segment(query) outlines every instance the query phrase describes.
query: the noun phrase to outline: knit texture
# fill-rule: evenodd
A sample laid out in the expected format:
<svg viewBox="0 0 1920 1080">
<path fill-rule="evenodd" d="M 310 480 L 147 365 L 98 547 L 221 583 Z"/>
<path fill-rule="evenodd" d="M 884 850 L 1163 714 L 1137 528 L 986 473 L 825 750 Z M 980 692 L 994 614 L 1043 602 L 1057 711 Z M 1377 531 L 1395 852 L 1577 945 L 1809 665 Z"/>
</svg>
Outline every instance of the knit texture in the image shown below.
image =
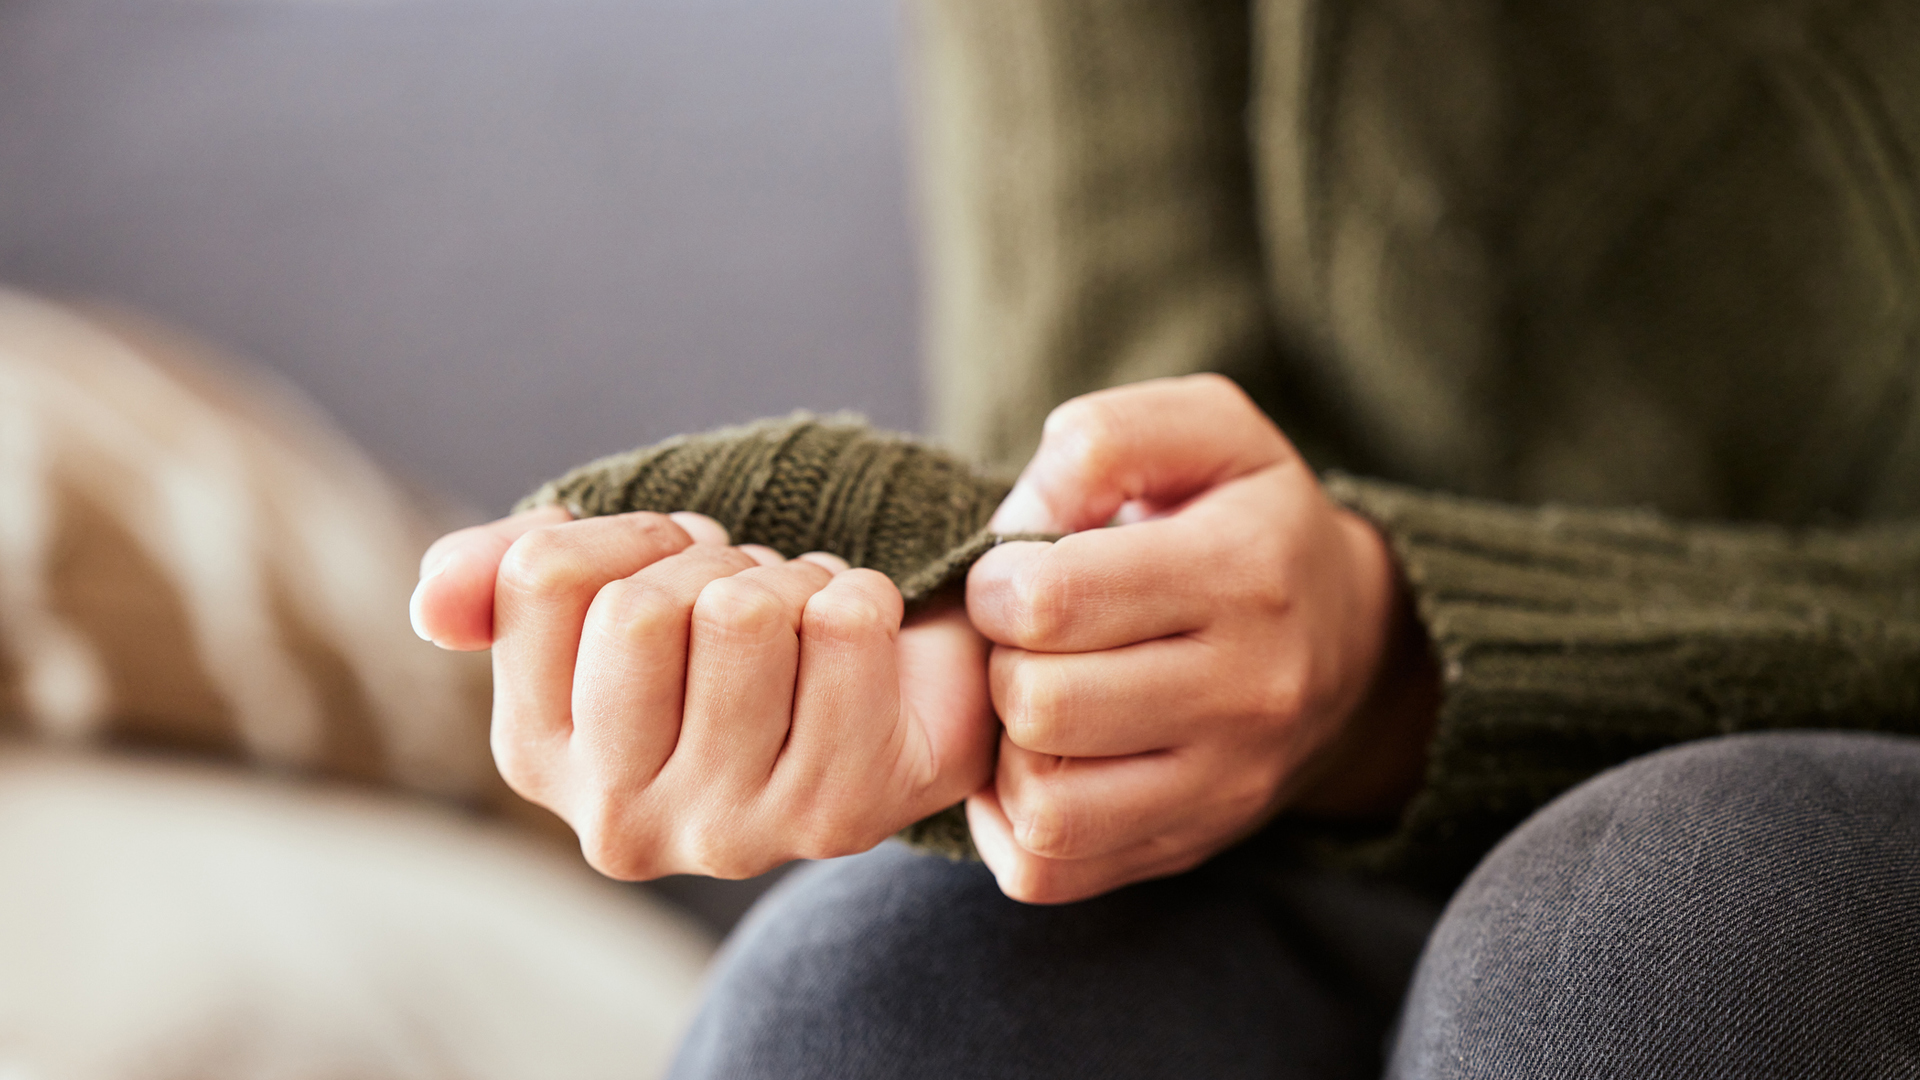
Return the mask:
<svg viewBox="0 0 1920 1080">
<path fill-rule="evenodd" d="M 1839 531 L 1678 524 L 1652 513 L 1516 507 L 1428 493 L 1375 481 L 1333 476 L 1329 494 L 1375 521 L 1391 542 L 1444 667 L 1445 694 L 1425 783 L 1392 838 L 1345 852 L 1358 861 L 1446 888 L 1460 879 L 1499 838 L 1553 797 L 1613 764 L 1688 740 L 1745 731 L 1837 727 L 1920 734 L 1920 525 L 1909 523 Z"/>
<path fill-rule="evenodd" d="M 1003 538 L 986 530 L 985 524 L 1010 487 L 1005 481 L 981 474 L 953 456 L 900 435 L 876 431 L 852 416 L 818 417 L 800 414 L 676 438 L 588 463 L 545 485 L 522 501 L 515 510 L 559 503 L 577 518 L 635 511 L 694 511 L 712 517 L 728 530 L 733 543 L 766 545 L 789 557 L 821 550 L 885 574 L 897 584 L 911 611 L 963 577 L 973 562 Z M 976 857 L 963 815 L 957 806 L 909 827 L 900 835 L 911 844 L 955 858 Z"/>
<path fill-rule="evenodd" d="M 905 436 L 877 431 L 848 414 L 826 418 L 797 414 L 683 437 L 589 462 L 544 485 L 517 505 L 515 510 L 560 503 L 577 518 L 637 511 L 703 513 L 726 527 L 734 544 L 763 544 L 790 558 L 815 550 L 837 554 L 853 566 L 876 569 L 893 580 L 911 606 L 959 579 L 978 556 L 998 541 L 984 526 L 1010 485 L 980 474 L 956 458 Z"/>
</svg>

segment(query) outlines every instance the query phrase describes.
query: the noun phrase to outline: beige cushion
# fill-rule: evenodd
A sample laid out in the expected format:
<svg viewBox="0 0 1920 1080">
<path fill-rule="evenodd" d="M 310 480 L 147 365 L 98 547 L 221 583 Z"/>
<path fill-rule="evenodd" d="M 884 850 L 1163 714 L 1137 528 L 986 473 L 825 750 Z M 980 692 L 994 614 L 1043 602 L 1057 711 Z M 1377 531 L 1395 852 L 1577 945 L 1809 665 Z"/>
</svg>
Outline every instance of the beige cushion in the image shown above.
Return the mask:
<svg viewBox="0 0 1920 1080">
<path fill-rule="evenodd" d="M 488 675 L 485 657 L 442 653 L 411 634 L 405 609 L 420 553 L 438 529 L 355 446 L 290 390 L 167 329 L 118 313 L 69 307 L 0 289 L 0 726 L 65 743 L 158 743 L 300 771 L 387 782 L 467 801 L 501 804 L 507 800 L 487 751 Z"/>
<path fill-rule="evenodd" d="M 274 782 L 213 767 L 0 748 L 0 1076 L 8 1080 L 303 1080 L 641 1078 L 658 1075 L 688 1014 L 710 943 L 641 891 L 607 882 L 551 846 L 421 801 Z"/>
</svg>

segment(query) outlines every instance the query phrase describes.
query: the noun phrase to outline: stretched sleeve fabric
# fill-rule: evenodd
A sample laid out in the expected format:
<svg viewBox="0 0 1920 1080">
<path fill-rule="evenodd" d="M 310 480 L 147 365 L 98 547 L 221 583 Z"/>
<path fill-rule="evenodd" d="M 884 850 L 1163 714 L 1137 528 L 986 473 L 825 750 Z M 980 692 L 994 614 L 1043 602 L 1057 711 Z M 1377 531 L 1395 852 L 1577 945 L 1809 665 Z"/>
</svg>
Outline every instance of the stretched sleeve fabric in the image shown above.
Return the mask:
<svg viewBox="0 0 1920 1080">
<path fill-rule="evenodd" d="M 1001 536 L 986 530 L 987 519 L 1009 488 L 1006 482 L 909 437 L 874 430 L 852 417 L 796 415 L 681 437 L 587 463 L 541 486 L 518 506 L 563 505 L 575 518 L 635 511 L 696 511 L 716 519 L 734 542 L 766 545 L 790 557 L 817 550 L 838 554 L 854 566 L 876 569 L 896 582 L 911 612 L 960 582 L 975 559 L 1003 539 L 1048 539 L 1029 535 Z M 962 859 L 976 856 L 962 810 L 956 805 L 905 828 L 901 838 L 924 849 Z"/>
<path fill-rule="evenodd" d="M 1003 538 L 986 530 L 987 521 L 1009 485 L 911 437 L 874 430 L 854 416 L 817 417 L 803 413 L 676 438 L 586 463 L 547 483 L 521 501 L 515 511 L 561 504 L 576 518 L 637 511 L 702 513 L 718 521 L 735 543 L 765 545 L 790 558 L 812 551 L 831 552 L 854 566 L 876 569 L 893 580 L 909 605 L 917 605 L 958 581 L 978 556 Z"/>
</svg>

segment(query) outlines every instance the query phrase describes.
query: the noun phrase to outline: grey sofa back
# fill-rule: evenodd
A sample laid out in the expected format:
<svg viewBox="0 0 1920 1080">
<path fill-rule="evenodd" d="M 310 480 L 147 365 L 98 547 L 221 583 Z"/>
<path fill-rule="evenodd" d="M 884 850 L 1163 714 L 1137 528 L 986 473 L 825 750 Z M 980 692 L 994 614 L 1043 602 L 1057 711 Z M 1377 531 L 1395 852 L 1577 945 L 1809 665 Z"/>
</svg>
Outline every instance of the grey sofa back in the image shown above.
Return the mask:
<svg viewBox="0 0 1920 1080">
<path fill-rule="evenodd" d="M 689 429 L 802 407 L 862 409 L 881 424 L 914 428 L 921 414 L 893 0 L 0 0 L 0 282 L 129 300 L 277 368 L 305 387 L 390 465 L 491 510 L 541 479 L 582 458 Z"/>
</svg>

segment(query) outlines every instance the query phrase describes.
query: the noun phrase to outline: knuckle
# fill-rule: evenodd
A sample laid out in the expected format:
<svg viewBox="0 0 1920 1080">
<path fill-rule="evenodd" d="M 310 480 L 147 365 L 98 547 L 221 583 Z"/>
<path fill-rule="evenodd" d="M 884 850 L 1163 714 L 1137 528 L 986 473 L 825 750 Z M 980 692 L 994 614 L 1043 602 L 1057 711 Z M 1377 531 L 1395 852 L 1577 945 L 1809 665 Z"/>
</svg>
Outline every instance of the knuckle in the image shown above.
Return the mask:
<svg viewBox="0 0 1920 1080">
<path fill-rule="evenodd" d="M 592 610 L 599 631 L 630 641 L 649 640 L 663 631 L 676 627 L 684 629 L 685 610 L 675 610 L 670 598 L 655 585 L 623 577 L 601 587 Z"/>
<path fill-rule="evenodd" d="M 1063 735 L 1070 722 L 1072 691 L 1068 683 L 1052 674 L 1046 667 L 1023 658 L 1016 658 L 1007 662 L 1003 698 L 995 703 L 1010 739 L 1021 748 L 1045 753 Z"/>
<path fill-rule="evenodd" d="M 640 539 L 676 547 L 689 545 L 692 539 L 680 526 L 664 514 L 651 511 L 635 511 L 619 515 L 619 520 L 623 526 L 637 534 Z"/>
<path fill-rule="evenodd" d="M 810 640 L 828 643 L 858 643 L 871 639 L 874 635 L 891 631 L 889 612 L 871 597 L 851 590 L 833 590 L 816 593 L 807 601 L 802 620 L 803 634 Z"/>
<path fill-rule="evenodd" d="M 1025 644 L 1043 649 L 1060 641 L 1070 624 L 1074 605 L 1072 576 L 1064 571 L 1055 554 L 1054 548 L 1018 569 L 1009 582 L 1017 631 Z"/>
<path fill-rule="evenodd" d="M 570 589 L 582 579 L 583 567 L 579 549 L 558 526 L 547 526 L 531 530 L 516 540 L 502 557 L 498 574 L 499 585 L 511 592 L 528 595 L 543 595 Z"/>
<path fill-rule="evenodd" d="M 811 559 L 803 558 L 794 558 L 781 565 L 779 572 L 796 580 L 802 586 L 811 591 L 818 591 L 826 586 L 834 576 L 834 571 Z"/>
<path fill-rule="evenodd" d="M 674 568 L 677 573 L 706 575 L 711 578 L 718 579 L 739 575 L 760 565 L 752 557 L 737 548 L 708 545 L 696 545 L 683 550 L 672 557 L 675 561 Z"/>
<path fill-rule="evenodd" d="M 658 875 L 650 848 L 638 837 L 630 835 L 623 817 L 607 800 L 600 800 L 584 817 L 578 816 L 572 823 L 579 838 L 583 857 L 594 870 L 609 878 L 626 881 L 642 880 Z"/>
<path fill-rule="evenodd" d="M 1120 465 L 1128 424 L 1115 404 L 1106 396 L 1096 394 L 1073 399 L 1055 408 L 1044 423 L 1043 438 L 1050 452 L 1061 455 L 1063 463 L 1073 472 L 1089 480 L 1100 480 L 1113 474 Z"/>
<path fill-rule="evenodd" d="M 707 584 L 700 592 L 694 607 L 694 618 L 704 625 L 741 637 L 759 638 L 768 635 L 785 620 L 784 605 L 779 595 L 762 583 L 741 575 L 717 579 Z"/>
<path fill-rule="evenodd" d="M 1021 848 L 1034 855 L 1051 859 L 1072 858 L 1078 853 L 1085 831 L 1078 815 L 1058 797 L 1051 793 L 1043 792 L 1025 802 L 1013 822 L 1015 838 Z"/>
</svg>

